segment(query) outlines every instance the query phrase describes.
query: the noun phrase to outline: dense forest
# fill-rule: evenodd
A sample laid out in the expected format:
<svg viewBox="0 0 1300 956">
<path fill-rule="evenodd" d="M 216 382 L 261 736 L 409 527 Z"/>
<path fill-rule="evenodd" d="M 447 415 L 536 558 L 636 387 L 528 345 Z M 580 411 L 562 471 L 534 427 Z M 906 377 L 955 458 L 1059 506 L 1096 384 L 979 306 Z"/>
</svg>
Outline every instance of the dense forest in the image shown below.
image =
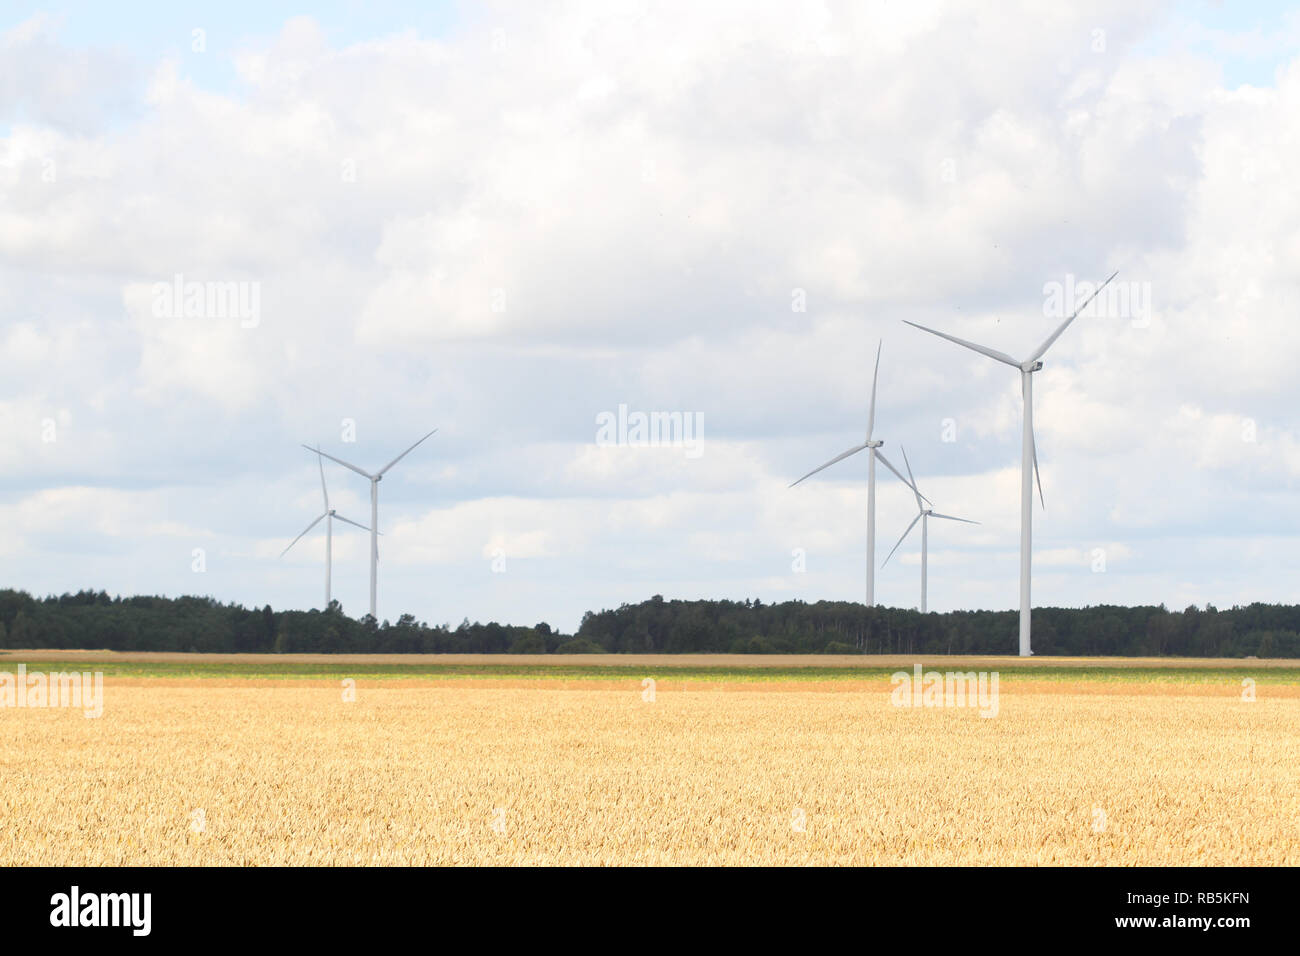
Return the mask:
<svg viewBox="0 0 1300 956">
<path fill-rule="evenodd" d="M 566 635 L 541 622 L 532 627 L 463 622 L 457 627 L 424 624 L 405 614 L 393 623 L 347 617 L 336 603 L 324 611 L 274 611 L 269 607 L 249 609 L 200 597 L 111 597 L 101 590 L 37 598 L 20 591 L 0 590 L 0 648 L 63 648 L 205 652 L 426 653 L 840 653 L 1011 654 L 1016 650 L 1018 617 L 1016 611 L 958 611 L 939 614 L 842 602 L 668 601 L 657 595 L 646 602 L 584 615 L 576 635 Z M 1211 606 L 1171 612 L 1162 606 L 1125 607 L 1041 608 L 1034 611 L 1033 647 L 1038 655 L 1257 657 L 1300 657 L 1300 606 L 1255 604 L 1220 611 Z"/>
</svg>

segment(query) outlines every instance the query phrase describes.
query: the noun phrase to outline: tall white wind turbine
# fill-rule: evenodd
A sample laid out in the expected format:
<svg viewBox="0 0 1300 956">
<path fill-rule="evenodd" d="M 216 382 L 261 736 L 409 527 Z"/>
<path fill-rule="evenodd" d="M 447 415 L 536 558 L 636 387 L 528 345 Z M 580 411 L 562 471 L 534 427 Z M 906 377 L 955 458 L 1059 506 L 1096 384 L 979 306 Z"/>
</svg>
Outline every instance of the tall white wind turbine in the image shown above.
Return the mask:
<svg viewBox="0 0 1300 956">
<path fill-rule="evenodd" d="M 371 511 L 370 610 L 370 616 L 377 619 L 377 615 L 378 505 L 378 484 L 388 470 L 437 431 L 435 429 L 425 435 L 382 468 L 373 474 L 341 459 L 305 445 L 302 446 L 347 468 L 366 478 L 370 483 Z"/>
<path fill-rule="evenodd" d="M 1041 502 L 1045 508 L 1038 469 L 1032 423 L 1032 374 L 1043 367 L 1041 357 L 1097 294 L 1117 275 L 1117 270 L 1097 287 L 1079 307 L 1024 361 L 1018 361 L 1005 353 L 992 349 L 904 320 L 908 324 L 980 353 L 1017 369 L 1021 374 L 1023 409 L 1022 446 L 1020 594 L 1019 656 L 1032 656 L 1031 637 L 1030 585 L 1032 554 L 1032 511 L 1031 506 L 1033 481 L 1037 479 Z"/>
<path fill-rule="evenodd" d="M 793 487 L 826 468 L 863 450 L 869 450 L 868 470 L 867 560 L 866 565 L 866 606 L 874 606 L 875 505 L 875 463 L 877 458 L 902 481 L 912 487 L 910 482 L 891 464 L 879 450 L 884 443 L 873 438 L 875 405 L 882 340 L 878 345 L 865 442 L 844 452 L 800 478 L 788 487 Z"/>
<path fill-rule="evenodd" d="M 303 537 L 323 519 L 326 521 L 325 601 L 325 608 L 328 609 L 331 603 L 332 536 L 332 522 L 336 519 L 366 531 L 370 529 L 339 514 L 330 507 L 320 453 L 317 448 L 318 460 L 325 511 L 308 525 L 281 553 L 281 558 Z"/>
<path fill-rule="evenodd" d="M 919 521 L 921 525 L 921 594 L 920 613 L 927 613 L 928 535 L 928 519 L 937 518 L 975 524 L 979 522 L 935 512 L 930 508 L 925 507 L 916 485 L 912 471 L 904 449 L 900 446 L 908 472 L 911 487 L 916 497 L 918 513 L 882 564 L 882 569 Z"/>
</svg>

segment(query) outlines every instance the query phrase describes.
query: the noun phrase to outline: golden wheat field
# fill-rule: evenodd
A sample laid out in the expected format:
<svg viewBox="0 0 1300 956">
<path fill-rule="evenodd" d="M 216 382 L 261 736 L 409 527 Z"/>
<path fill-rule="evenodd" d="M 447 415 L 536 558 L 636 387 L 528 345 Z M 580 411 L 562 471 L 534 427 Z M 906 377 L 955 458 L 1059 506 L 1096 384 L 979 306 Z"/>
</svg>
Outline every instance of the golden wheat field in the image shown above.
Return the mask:
<svg viewBox="0 0 1300 956">
<path fill-rule="evenodd" d="M 98 720 L 69 709 L 0 709 L 0 865 L 577 864 L 1300 864 L 1300 700 L 1293 685 L 1261 685 L 1253 703 L 1236 693 L 1135 685 L 1101 694 L 1067 683 L 1005 683 L 997 716 L 985 720 L 974 710 L 891 707 L 888 683 L 703 685 L 686 692 L 662 681 L 651 701 L 637 683 L 530 681 L 357 681 L 353 701 L 337 681 L 110 678 Z"/>
</svg>

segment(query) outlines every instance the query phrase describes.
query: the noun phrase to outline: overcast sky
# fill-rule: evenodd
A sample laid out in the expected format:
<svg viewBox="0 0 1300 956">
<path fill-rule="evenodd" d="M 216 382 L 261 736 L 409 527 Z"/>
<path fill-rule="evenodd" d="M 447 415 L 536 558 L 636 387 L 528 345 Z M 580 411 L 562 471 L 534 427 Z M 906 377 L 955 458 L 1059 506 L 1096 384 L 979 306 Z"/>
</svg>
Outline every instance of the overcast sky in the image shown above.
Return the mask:
<svg viewBox="0 0 1300 956">
<path fill-rule="evenodd" d="M 39 8 L 5 2 L 0 58 L 0 585 L 33 591 L 192 594 L 288 609 L 322 604 L 324 539 L 320 526 L 282 560 L 280 550 L 323 509 L 315 460 L 302 441 L 373 470 L 435 426 L 439 430 L 380 484 L 380 617 L 577 625 L 582 612 L 649 598 L 863 599 L 867 460 L 859 455 L 790 490 L 789 482 L 864 438 L 875 346 L 884 339 L 875 432 L 896 464 L 901 444 L 935 508 L 982 524 L 931 523 L 929 607 L 1013 609 L 1018 599 L 1020 390 L 1016 371 L 902 324 L 907 318 L 1024 358 L 1056 326 L 1052 292 L 1111 273 L 1128 297 L 1075 321 L 1035 377 L 1035 417 L 1046 509 L 1035 505 L 1034 605 L 1299 601 L 1300 351 L 1300 17 L 1277 6 L 1121 2 L 1080 5 L 881 3 L 601 3 L 470 6 L 327 2 L 310 18 L 277 3 L 221 3 L 208 14 L 88 3 Z M 703 443 L 652 447 L 598 441 L 598 419 L 619 409 L 684 413 Z M 367 609 L 366 537 L 336 526 L 333 593 L 354 616 Z M 919 603 L 919 538 L 911 538 L 876 579 L 880 604 Z M 916 513 L 908 490 L 880 469 L 878 563 Z M 369 522 L 367 482 L 330 464 L 330 498 L 343 516 Z M 205 300 L 198 316 L 165 301 L 177 282 L 239 290 L 243 312 Z"/>
</svg>

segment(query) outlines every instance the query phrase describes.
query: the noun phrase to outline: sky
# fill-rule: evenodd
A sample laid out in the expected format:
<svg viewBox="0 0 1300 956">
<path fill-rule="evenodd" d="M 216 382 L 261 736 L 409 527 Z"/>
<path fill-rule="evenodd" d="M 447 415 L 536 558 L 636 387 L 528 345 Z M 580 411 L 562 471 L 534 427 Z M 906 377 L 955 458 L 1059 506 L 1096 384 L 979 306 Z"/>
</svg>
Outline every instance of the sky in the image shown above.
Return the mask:
<svg viewBox="0 0 1300 956">
<path fill-rule="evenodd" d="M 792 489 L 794 479 L 864 439 L 876 349 L 882 348 L 874 435 L 901 468 L 902 449 L 935 510 L 980 522 L 929 525 L 929 609 L 1017 607 L 1021 396 L 1016 371 L 903 324 L 906 319 L 1027 358 L 1090 284 L 1119 269 L 1109 295 L 1067 328 L 1034 378 L 1034 418 L 1045 506 L 1034 503 L 1034 606 L 1298 602 L 1300 322 L 1300 15 L 1277 4 L 1103 2 L 1064 9 L 1033 4 L 692 3 L 408 4 L 339 2 L 300 7 L 269 3 L 0 6 L 0 585 L 37 593 L 196 594 L 276 609 L 322 605 L 325 543 L 320 524 L 282 558 L 283 548 L 324 509 L 313 446 L 372 471 L 436 427 L 380 484 L 379 617 L 578 626 L 582 613 L 651 597 L 862 600 L 866 565 L 866 458 L 858 454 Z M 368 599 L 367 535 L 336 525 L 332 592 L 349 614 L 364 614 Z M 875 578 L 879 604 L 918 605 L 921 543 L 915 531 Z M 879 469 L 877 567 L 917 512 L 909 490 Z M 345 517 L 369 524 L 368 483 L 326 461 L 331 504 Z M 651 442 L 617 424 L 669 413 L 689 431 Z"/>
</svg>

